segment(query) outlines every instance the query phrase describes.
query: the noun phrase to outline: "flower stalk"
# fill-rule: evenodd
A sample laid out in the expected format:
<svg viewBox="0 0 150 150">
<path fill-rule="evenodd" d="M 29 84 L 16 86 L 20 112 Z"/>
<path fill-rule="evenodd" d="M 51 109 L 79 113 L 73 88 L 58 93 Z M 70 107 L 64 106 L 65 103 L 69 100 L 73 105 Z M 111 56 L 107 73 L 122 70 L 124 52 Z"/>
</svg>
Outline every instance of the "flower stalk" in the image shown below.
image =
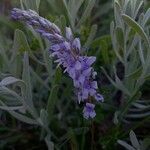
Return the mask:
<svg viewBox="0 0 150 150">
<path fill-rule="evenodd" d="M 78 103 L 82 102 L 86 105 L 85 106 L 83 110 L 83 114 L 84 118 L 88 119 L 90 118 L 94 118 L 96 115 L 94 108 L 95 106 L 96 105 L 92 104 L 91 98 L 97 100 L 95 101 L 101 102 L 104 100 L 102 95 L 97 92 L 98 88 L 97 82 L 95 79 L 96 73 L 91 65 L 96 61 L 96 57 L 90 56 L 83 56 L 81 52 L 82 48 L 81 49 L 80 39 L 78 38 L 74 38 L 72 32 L 70 28 L 66 27 L 66 36 L 64 37 L 61 32 L 61 31 L 58 26 L 44 18 L 39 16 L 35 11 L 31 10 L 22 10 L 15 8 L 14 7 L 11 14 L 13 19 L 16 20 L 24 22 L 28 25 L 32 26 L 36 32 L 37 32 L 43 37 L 49 40 L 51 44 L 49 51 L 50 51 L 52 57 L 56 58 L 55 62 L 62 66 L 64 68 L 64 72 L 67 72 L 70 77 L 72 78 L 75 89 L 75 92 L 78 99 Z"/>
</svg>

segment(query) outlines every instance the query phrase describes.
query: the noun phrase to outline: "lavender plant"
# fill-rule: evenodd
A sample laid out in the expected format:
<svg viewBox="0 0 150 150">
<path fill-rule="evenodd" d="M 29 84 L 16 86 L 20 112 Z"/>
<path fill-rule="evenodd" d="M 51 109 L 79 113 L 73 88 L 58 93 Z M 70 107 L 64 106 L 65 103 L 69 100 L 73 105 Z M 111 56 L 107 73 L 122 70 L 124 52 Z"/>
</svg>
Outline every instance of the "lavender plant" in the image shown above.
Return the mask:
<svg viewBox="0 0 150 150">
<path fill-rule="evenodd" d="M 147 132 L 149 129 L 149 124 L 150 104 L 148 94 L 142 93 L 150 88 L 144 89 L 149 82 L 149 63 L 149 20 L 150 16 L 149 9 L 144 13 L 144 3 L 148 5 L 148 1 L 134 0 L 114 0 L 114 22 L 111 23 L 111 35 L 100 36 L 104 33 L 106 34 L 110 31 L 106 31 L 107 25 L 113 17 L 110 13 L 106 13 L 112 11 L 111 1 L 81 0 L 53 0 L 41 1 L 41 5 L 39 0 L 20 0 L 21 9 L 15 8 L 11 11 L 12 20 L 0 15 L 0 30 L 3 32 L 0 35 L 0 130 L 0 149 L 17 148 L 16 146 L 24 144 L 24 149 L 45 149 L 44 144 L 34 137 L 26 137 L 22 130 L 31 135 L 34 134 L 39 135 L 40 140 L 45 140 L 47 146 L 49 150 L 58 149 L 82 149 L 101 149 L 105 150 L 120 149 L 119 144 L 128 149 L 144 149 L 149 148 L 149 136 Z M 40 12 L 48 19 L 39 16 L 39 6 L 45 6 L 44 9 L 40 8 Z M 103 96 L 99 93 L 99 89 L 105 96 L 105 103 L 98 103 L 103 101 Z M 133 132 L 130 132 L 131 129 L 136 132 L 139 142 Z M 127 140 L 129 131 L 131 144 Z M 12 41 L 13 30 L 15 30 L 14 37 L 14 41 Z M 31 126 L 26 126 L 22 122 L 29 124 Z M 102 72 L 99 65 L 103 65 Z M 10 139 L 14 141 L 9 143 Z M 108 19 L 107 14 L 111 17 Z M 46 4 L 50 3 L 50 7 Z"/>
<path fill-rule="evenodd" d="M 23 21 L 34 28 L 36 32 L 40 33 L 42 36 L 47 38 L 51 43 L 50 51 L 52 57 L 56 56 L 56 62 L 60 63 L 57 65 L 62 65 L 65 70 L 73 80 L 79 104 L 81 101 L 85 103 L 85 108 L 84 106 L 83 114 L 86 119 L 90 118 L 94 118 L 96 114 L 94 109 L 95 105 L 91 103 L 95 99 L 98 101 L 103 101 L 103 97 L 97 92 L 98 87 L 96 81 L 94 80 L 97 73 L 94 70 L 91 66 L 95 61 L 97 59 L 94 57 L 83 56 L 82 53 L 79 38 L 73 38 L 72 32 L 70 28 L 66 28 L 66 38 L 63 37 L 60 30 L 56 25 L 41 17 L 35 12 L 30 10 L 29 11 L 25 11 L 17 9 L 13 9 L 12 14 L 13 19 Z M 29 124 L 39 125 L 46 131 L 47 135 L 45 138 L 45 140 L 49 148 L 52 149 L 53 145 L 50 141 L 51 137 L 51 132 L 48 128 L 48 115 L 45 110 L 41 109 L 40 116 L 38 114 L 33 103 L 32 94 L 31 80 L 30 76 L 29 61 L 28 54 L 26 53 L 24 54 L 23 71 L 22 80 L 19 80 L 13 77 L 8 77 L 4 78 L 1 82 L 1 92 L 5 97 L 5 93 L 8 93 L 8 95 L 13 97 L 20 101 L 18 104 L 18 100 L 13 108 L 13 106 L 10 108 L 8 103 L 1 101 L 1 109 L 8 111 L 11 115 L 20 120 Z M 22 45 L 25 51 L 27 50 L 30 51 L 30 54 L 33 59 L 40 64 L 43 65 L 43 63 L 36 59 L 36 57 L 32 53 L 29 46 L 25 36 L 22 31 L 16 30 L 15 37 L 15 43 L 14 48 L 17 49 Z M 21 86 L 19 85 L 21 91 L 21 95 L 10 89 L 6 87 L 12 84 L 16 87 L 14 83 L 21 83 Z M 17 53 L 15 51 L 12 57 L 11 62 L 13 62 L 15 58 Z M 25 116 L 26 112 L 30 113 L 31 117 Z M 44 53 L 45 60 L 47 59 Z M 51 69 L 46 66 L 48 70 Z M 2 100 L 4 98 L 2 95 Z"/>
<path fill-rule="evenodd" d="M 23 21 L 30 25 L 39 33 L 44 37 L 45 37 L 50 41 L 52 46 L 50 47 L 51 55 L 52 57 L 56 56 L 57 60 L 55 62 L 59 63 L 58 64 L 58 65 L 62 65 L 65 70 L 63 71 L 68 73 L 69 75 L 73 80 L 74 85 L 76 94 L 78 98 L 78 102 L 80 103 L 81 101 L 86 103 L 84 110 L 84 116 L 86 119 L 90 118 L 94 118 L 96 114 L 94 110 L 94 105 L 90 103 L 92 102 L 94 97 L 97 101 L 103 101 L 103 96 L 98 93 L 97 92 L 98 86 L 96 81 L 94 81 L 96 74 L 97 74 L 91 66 L 95 61 L 97 59 L 94 57 L 82 56 L 81 51 L 81 46 L 79 38 L 74 39 L 70 28 L 66 28 L 66 38 L 63 37 L 60 30 L 56 25 L 41 17 L 35 12 L 30 10 L 28 11 L 23 11 L 16 8 L 12 10 L 12 15 L 13 19 Z"/>
<path fill-rule="evenodd" d="M 118 59 L 117 63 L 115 61 L 114 67 L 115 81 L 112 80 L 110 76 L 109 77 L 104 69 L 104 72 L 112 84 L 117 88 L 122 91 L 122 96 L 121 100 L 122 106 L 121 106 L 119 118 L 124 118 L 129 109 L 141 96 L 140 92 L 140 88 L 141 88 L 148 78 L 150 65 L 149 60 L 150 55 L 149 50 L 150 46 L 149 35 L 149 26 L 147 22 L 149 18 L 149 10 L 144 14 L 140 12 L 141 8 L 143 5 L 143 1 L 135 0 L 136 1 L 117 0 L 115 1 L 114 2 L 115 20 L 116 21 L 111 23 L 111 33 L 113 48 Z M 117 71 L 116 64 L 120 61 L 124 67 L 124 79 L 121 81 L 117 74 Z M 150 113 L 148 112 L 144 115 L 146 116 Z M 131 116 L 135 116 L 132 113 Z M 139 115 L 135 115 L 136 118 Z M 128 117 L 130 116 L 129 114 Z"/>
</svg>

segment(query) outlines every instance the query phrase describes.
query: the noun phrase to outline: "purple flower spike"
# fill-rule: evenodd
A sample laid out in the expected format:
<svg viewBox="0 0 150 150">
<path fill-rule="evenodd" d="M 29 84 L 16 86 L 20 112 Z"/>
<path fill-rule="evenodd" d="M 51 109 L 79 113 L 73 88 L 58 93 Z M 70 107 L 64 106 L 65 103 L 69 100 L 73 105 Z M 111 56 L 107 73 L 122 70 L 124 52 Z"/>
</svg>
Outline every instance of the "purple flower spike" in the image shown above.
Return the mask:
<svg viewBox="0 0 150 150">
<path fill-rule="evenodd" d="M 94 108 L 95 108 L 95 105 L 90 103 L 86 103 L 86 107 L 85 105 L 83 112 L 83 115 L 85 119 L 94 118 L 96 115 Z"/>
<path fill-rule="evenodd" d="M 64 37 L 61 33 L 61 31 L 58 26 L 57 26 L 46 19 L 41 17 L 35 12 L 31 10 L 27 10 L 27 11 L 14 8 L 11 13 L 12 17 L 14 20 L 18 20 L 24 22 L 28 25 L 33 27 L 35 31 L 45 38 L 48 39 L 51 44 L 50 51 L 52 57 L 55 57 L 55 62 L 58 63 L 58 67 L 60 65 L 64 68 L 64 72 L 67 72 L 72 79 L 74 84 L 75 89 L 79 104 L 82 101 L 85 105 L 83 112 L 83 114 L 86 119 L 90 118 L 94 118 L 96 114 L 94 110 L 95 105 L 87 102 L 91 101 L 90 102 L 94 100 L 94 99 L 99 102 L 102 102 L 104 99 L 97 91 L 98 88 L 97 81 L 94 80 L 97 74 L 94 70 L 92 66 L 92 64 L 96 61 L 96 57 L 90 56 L 83 56 L 81 52 L 82 48 L 81 47 L 81 43 L 79 38 L 74 38 L 72 32 L 70 28 L 66 27 L 66 37 Z"/>
</svg>

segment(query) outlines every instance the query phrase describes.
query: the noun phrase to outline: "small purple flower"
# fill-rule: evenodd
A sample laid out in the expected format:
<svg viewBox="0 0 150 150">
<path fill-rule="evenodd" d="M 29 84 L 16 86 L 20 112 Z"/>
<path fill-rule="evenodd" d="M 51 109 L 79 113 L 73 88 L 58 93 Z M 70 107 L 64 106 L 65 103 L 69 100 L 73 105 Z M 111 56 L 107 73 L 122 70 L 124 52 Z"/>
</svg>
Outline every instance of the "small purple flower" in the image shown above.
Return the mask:
<svg viewBox="0 0 150 150">
<path fill-rule="evenodd" d="M 73 41 L 72 45 L 75 50 L 79 53 L 79 52 L 81 48 L 80 39 L 79 38 L 75 38 Z"/>
<path fill-rule="evenodd" d="M 94 118 L 96 115 L 94 108 L 95 108 L 95 105 L 90 103 L 86 103 L 86 104 L 83 111 L 83 115 L 85 119 Z"/>
<path fill-rule="evenodd" d="M 98 93 L 95 95 L 95 99 L 98 101 L 103 102 L 104 100 L 103 96 L 100 94 Z"/>
</svg>

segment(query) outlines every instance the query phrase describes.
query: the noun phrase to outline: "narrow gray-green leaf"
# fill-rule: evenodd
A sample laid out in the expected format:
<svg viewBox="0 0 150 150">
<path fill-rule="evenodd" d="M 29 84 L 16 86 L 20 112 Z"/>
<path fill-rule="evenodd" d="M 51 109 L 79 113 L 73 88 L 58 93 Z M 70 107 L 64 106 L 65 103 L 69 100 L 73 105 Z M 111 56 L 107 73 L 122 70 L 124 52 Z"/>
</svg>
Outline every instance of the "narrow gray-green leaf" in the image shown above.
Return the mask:
<svg viewBox="0 0 150 150">
<path fill-rule="evenodd" d="M 23 109 L 23 106 L 14 106 L 12 107 L 0 106 L 0 109 L 8 111 L 11 110 L 11 111 Z"/>
<path fill-rule="evenodd" d="M 142 22 L 143 28 L 145 26 L 148 21 L 150 17 L 150 7 L 146 12 L 143 19 L 143 24 Z"/>
<path fill-rule="evenodd" d="M 93 40 L 96 34 L 97 30 L 97 25 L 93 25 L 91 28 L 91 30 L 88 38 L 84 46 L 85 48 L 89 48 L 91 43 L 92 43 Z"/>
<path fill-rule="evenodd" d="M 49 139 L 49 135 L 48 134 L 45 138 L 45 141 L 48 147 L 48 150 L 54 150 L 54 145 L 50 138 Z"/>
<path fill-rule="evenodd" d="M 48 118 L 48 114 L 46 110 L 42 109 L 40 112 L 40 117 L 44 126 L 48 127 L 49 122 Z"/>
<path fill-rule="evenodd" d="M 118 77 L 119 76 L 115 76 L 116 84 L 119 90 L 120 89 L 122 91 L 124 92 L 122 93 L 128 94 L 126 95 L 131 96 L 131 94 L 128 89 L 127 89 L 123 83 Z"/>
<path fill-rule="evenodd" d="M 23 3 L 25 4 L 26 8 L 26 9 L 30 9 L 34 10 L 38 12 L 39 8 L 40 0 L 24 0 Z"/>
<path fill-rule="evenodd" d="M 14 111 L 9 109 L 9 107 L 5 105 L 5 104 L 1 102 L 3 105 L 3 107 L 4 105 L 6 110 L 7 108 L 7 112 L 9 112 L 12 116 L 21 121 L 29 124 L 36 124 L 37 125 L 38 124 L 37 121 L 34 120 L 26 116 Z"/>
<path fill-rule="evenodd" d="M 23 81 L 14 77 L 7 77 L 5 78 L 0 82 L 0 86 L 5 86 L 16 83 L 17 82 L 25 83 Z"/>
<path fill-rule="evenodd" d="M 131 73 L 127 75 L 125 75 L 125 79 L 126 78 L 136 79 L 139 78 L 142 72 L 142 67 L 139 68 Z"/>
<path fill-rule="evenodd" d="M 124 60 L 123 59 L 119 53 L 117 49 L 118 49 L 117 46 L 116 41 L 117 43 L 115 34 L 114 29 L 115 31 L 115 25 L 113 21 L 110 26 L 111 39 L 112 41 L 114 51 L 119 60 L 124 64 Z"/>
<path fill-rule="evenodd" d="M 144 68 L 145 65 L 145 61 L 143 51 L 141 40 L 139 38 L 139 46 L 138 50 L 141 62 Z"/>
<path fill-rule="evenodd" d="M 147 105 L 137 103 L 133 103 L 133 106 L 139 109 L 147 109 L 150 105 L 149 106 Z"/>
<path fill-rule="evenodd" d="M 136 150 L 136 149 L 132 147 L 132 146 L 125 142 L 121 140 L 118 140 L 117 142 L 128 150 Z"/>
<path fill-rule="evenodd" d="M 89 3 L 88 3 L 86 8 L 78 24 L 77 23 L 77 27 L 81 27 L 80 26 L 84 21 L 85 23 L 85 21 L 89 16 L 93 8 L 96 1 L 97 0 L 89 0 Z"/>
<path fill-rule="evenodd" d="M 113 121 L 116 126 L 119 122 L 118 117 L 120 112 L 118 111 L 116 111 L 114 115 Z"/>
<path fill-rule="evenodd" d="M 67 12 L 68 17 L 72 30 L 74 31 L 75 22 L 74 21 L 72 18 L 71 14 L 68 7 L 66 0 L 63 0 L 63 3 Z"/>
<path fill-rule="evenodd" d="M 138 113 L 134 114 L 129 114 L 124 117 L 129 118 L 139 119 L 150 116 L 150 112 L 144 112 L 146 113 L 142 113 L 136 114 Z"/>
<path fill-rule="evenodd" d="M 27 40 L 25 35 L 24 32 L 18 29 L 16 29 L 14 39 L 15 37 L 14 42 L 14 46 L 18 45 L 18 47 L 20 50 L 21 51 L 29 51 L 30 49 L 30 47 Z"/>
<path fill-rule="evenodd" d="M 145 41 L 149 49 L 150 45 L 149 38 L 148 37 L 144 31 L 144 29 L 135 21 L 130 17 L 127 15 L 123 14 L 122 17 L 123 19 L 126 23 L 127 24 L 137 33 L 138 33 L 141 38 Z"/>
<path fill-rule="evenodd" d="M 0 101 L 0 109 L 8 111 L 10 110 L 14 111 L 12 110 L 19 110 L 24 109 L 24 106 L 22 104 L 10 105 L 8 108 L 7 103 L 5 100 L 4 103 L 1 99 Z"/>
<path fill-rule="evenodd" d="M 22 78 L 26 85 L 26 90 L 24 91 L 27 91 L 23 94 L 25 94 L 24 97 L 25 95 L 27 102 L 28 100 L 28 104 L 32 107 L 33 107 L 32 96 L 32 91 L 31 84 L 30 73 L 29 64 L 29 60 L 28 53 L 25 52 L 23 62 L 23 71 Z"/>
<path fill-rule="evenodd" d="M 128 89 L 126 89 L 126 88 L 117 76 L 116 78 L 116 82 L 109 76 L 103 67 L 101 67 L 102 70 L 106 76 L 113 85 L 113 86 L 122 91 L 127 95 L 130 96 L 130 91 L 129 93 Z"/>
<path fill-rule="evenodd" d="M 130 140 L 132 144 L 136 149 L 140 149 L 140 145 L 134 132 L 131 130 L 129 136 L 130 134 Z"/>
<path fill-rule="evenodd" d="M 136 18 L 144 2 L 143 1 L 143 0 L 138 4 L 138 6 L 134 12 L 134 18 Z"/>
<path fill-rule="evenodd" d="M 23 103 L 23 100 L 21 96 L 14 91 L 9 89 L 9 88 L 3 86 L 3 87 L 0 88 L 0 93 L 6 95 L 10 95 L 15 98 L 15 99 L 21 101 L 19 102 Z M 23 87 L 23 86 L 22 85 L 22 87 Z"/>
<path fill-rule="evenodd" d="M 41 78 L 30 66 L 30 69 L 31 73 L 38 83 L 42 84 L 48 91 L 50 89 L 48 85 L 45 83 L 43 79 L 41 79 Z"/>
<path fill-rule="evenodd" d="M 34 117 L 38 117 L 36 111 L 36 110 L 33 103 L 32 98 L 32 90 L 31 81 L 30 74 L 29 59 L 28 54 L 26 51 L 24 54 L 23 65 L 22 81 L 23 80 L 25 82 L 26 86 L 22 88 L 22 94 L 25 102 L 30 112 Z"/>
<path fill-rule="evenodd" d="M 38 124 L 37 121 L 34 120 L 21 114 L 14 111 L 8 111 L 9 113 L 17 119 L 28 124 L 32 124 L 37 125 Z"/>
<path fill-rule="evenodd" d="M 118 43 L 120 47 L 124 48 L 124 34 L 122 28 L 118 27 L 117 26 L 115 30 L 116 36 L 116 38 Z"/>
</svg>

